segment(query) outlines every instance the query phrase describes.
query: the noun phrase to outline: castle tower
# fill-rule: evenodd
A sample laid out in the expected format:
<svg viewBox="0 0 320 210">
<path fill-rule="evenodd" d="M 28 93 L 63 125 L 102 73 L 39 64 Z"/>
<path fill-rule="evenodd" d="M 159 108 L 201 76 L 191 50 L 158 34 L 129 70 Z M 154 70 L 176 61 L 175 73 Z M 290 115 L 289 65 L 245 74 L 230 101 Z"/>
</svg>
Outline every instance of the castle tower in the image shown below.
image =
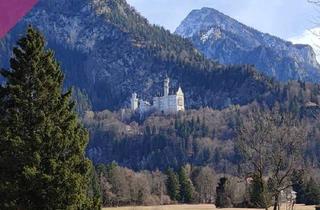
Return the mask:
<svg viewBox="0 0 320 210">
<path fill-rule="evenodd" d="M 180 86 L 179 87 L 179 88 L 176 94 L 177 102 L 177 111 L 185 111 L 185 105 L 184 98 L 184 94 Z"/>
<path fill-rule="evenodd" d="M 133 110 L 134 111 L 138 109 L 138 105 L 139 99 L 137 98 L 137 94 L 135 93 L 133 93 L 131 99 L 131 110 Z"/>
<path fill-rule="evenodd" d="M 170 79 L 167 77 L 164 81 L 164 96 L 168 96 L 169 94 L 169 87 Z"/>
</svg>

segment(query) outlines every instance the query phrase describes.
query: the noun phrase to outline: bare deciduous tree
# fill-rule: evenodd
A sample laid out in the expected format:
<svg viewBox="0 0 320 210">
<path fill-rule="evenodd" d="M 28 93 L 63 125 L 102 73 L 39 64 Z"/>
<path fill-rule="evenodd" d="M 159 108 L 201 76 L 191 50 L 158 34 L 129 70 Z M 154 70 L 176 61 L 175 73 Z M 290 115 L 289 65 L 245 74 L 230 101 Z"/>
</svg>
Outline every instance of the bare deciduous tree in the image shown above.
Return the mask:
<svg viewBox="0 0 320 210">
<path fill-rule="evenodd" d="M 300 122 L 296 118 L 289 114 L 283 114 L 276 110 L 271 111 L 265 111 L 255 110 L 243 118 L 242 124 L 238 132 L 237 144 L 246 162 L 247 170 L 257 176 L 261 183 L 265 208 L 268 209 L 268 193 L 270 193 L 274 200 L 274 210 L 276 210 L 279 206 L 279 201 L 280 191 L 288 189 L 291 185 L 290 178 L 295 167 L 300 165 L 301 155 L 303 152 L 303 145 L 305 141 L 307 132 Z M 266 189 L 267 187 L 264 183 L 267 178 L 269 177 L 270 189 Z"/>
<path fill-rule="evenodd" d="M 199 194 L 199 197 L 200 203 L 211 203 L 214 201 L 215 195 L 215 191 L 217 183 L 217 178 L 215 173 L 214 170 L 208 167 L 203 167 L 205 168 L 201 168 L 199 173 L 195 178 L 195 185 L 196 189 Z"/>
</svg>

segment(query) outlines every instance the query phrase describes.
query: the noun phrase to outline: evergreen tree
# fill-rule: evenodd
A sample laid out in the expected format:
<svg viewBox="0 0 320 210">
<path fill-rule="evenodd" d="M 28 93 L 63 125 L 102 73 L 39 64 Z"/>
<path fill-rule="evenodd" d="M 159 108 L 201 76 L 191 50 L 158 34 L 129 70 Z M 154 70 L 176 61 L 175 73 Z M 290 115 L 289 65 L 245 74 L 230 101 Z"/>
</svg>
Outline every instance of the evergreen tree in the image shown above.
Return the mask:
<svg viewBox="0 0 320 210">
<path fill-rule="evenodd" d="M 311 178 L 308 182 L 306 186 L 305 185 L 304 203 L 307 205 L 316 205 L 320 204 L 320 189 L 318 184 Z"/>
<path fill-rule="evenodd" d="M 182 167 L 179 172 L 180 191 L 180 201 L 183 203 L 191 203 L 193 200 L 194 188 L 192 182 L 188 176 L 186 171 L 185 167 Z"/>
<path fill-rule="evenodd" d="M 266 186 L 266 184 L 259 176 L 255 175 L 253 175 L 252 180 L 250 187 L 250 203 L 251 207 L 258 208 L 268 208 L 270 205 L 271 201 L 271 197 L 269 194 L 268 189 L 270 189 L 270 192 L 273 188 L 273 184 L 272 179 L 269 179 L 268 182 L 268 186 Z"/>
<path fill-rule="evenodd" d="M 88 196 L 92 198 L 92 202 L 93 202 L 91 206 L 93 206 L 93 208 L 100 209 L 99 206 L 101 206 L 102 198 L 102 193 L 99 181 L 99 177 L 97 172 L 94 166 L 92 165 L 90 170 L 89 177 L 89 181 Z"/>
<path fill-rule="evenodd" d="M 292 186 L 293 190 L 297 193 L 296 203 L 301 204 L 305 203 L 305 185 L 303 177 L 303 171 L 299 171 L 295 170 L 292 175 L 291 182 L 292 182 Z"/>
<path fill-rule="evenodd" d="M 225 208 L 232 207 L 231 199 L 229 194 L 228 193 L 226 189 L 228 184 L 228 179 L 225 177 L 221 177 L 220 180 L 216 189 L 216 199 L 215 203 L 216 207 L 221 208 Z"/>
<path fill-rule="evenodd" d="M 82 118 L 85 114 L 87 110 L 88 111 L 92 110 L 92 105 L 88 96 L 85 91 L 80 89 L 76 87 L 72 87 L 72 99 L 74 100 L 75 104 L 76 111 Z"/>
<path fill-rule="evenodd" d="M 53 52 L 45 49 L 45 42 L 43 36 L 37 31 L 29 27 L 26 36 L 20 39 L 13 51 L 13 56 L 10 62 L 11 70 L 1 70 L 1 74 L 7 82 L 0 89 L 0 181 L 0 209 L 22 209 L 26 210 L 43 209 L 98 209 L 98 206 L 94 206 L 93 201 L 88 194 L 88 190 L 90 170 L 90 162 L 85 156 L 85 150 L 88 140 L 88 133 L 80 124 L 74 111 L 74 105 L 70 100 L 71 92 L 62 93 L 63 85 L 63 74 L 58 63 L 54 58 Z"/>
<path fill-rule="evenodd" d="M 180 200 L 180 186 L 177 174 L 170 168 L 169 170 L 168 168 L 167 175 L 168 177 L 166 182 L 168 194 L 169 195 L 171 200 L 176 201 Z"/>
</svg>

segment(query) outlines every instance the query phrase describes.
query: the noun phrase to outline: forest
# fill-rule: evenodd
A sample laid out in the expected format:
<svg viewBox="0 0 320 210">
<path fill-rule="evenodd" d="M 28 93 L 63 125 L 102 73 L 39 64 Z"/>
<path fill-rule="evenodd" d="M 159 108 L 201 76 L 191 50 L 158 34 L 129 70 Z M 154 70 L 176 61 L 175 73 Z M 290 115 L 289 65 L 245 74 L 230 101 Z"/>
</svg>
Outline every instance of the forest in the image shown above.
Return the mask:
<svg viewBox="0 0 320 210">
<path fill-rule="evenodd" d="M 174 170 L 170 168 L 163 172 L 158 170 L 152 171 L 145 170 L 136 172 L 127 168 L 121 167 L 114 163 L 106 165 L 98 165 L 96 168 L 95 182 L 98 187 L 96 193 L 101 196 L 102 206 L 108 207 L 119 206 L 145 206 L 164 205 L 181 203 L 188 204 L 215 204 L 217 207 L 226 208 L 234 207 L 239 208 L 261 208 L 272 206 L 272 190 L 271 181 L 266 181 L 266 192 L 262 193 L 259 185 L 259 181 L 255 179 L 249 183 L 245 177 L 242 177 L 216 173 L 211 167 L 193 167 L 190 165 L 185 165 L 178 170 Z M 301 203 L 309 205 L 314 205 L 320 203 L 320 185 L 319 178 L 314 175 L 310 175 L 312 171 L 294 170 L 290 179 L 292 185 L 292 189 L 297 192 L 297 203 Z M 262 198 L 262 194 L 267 196 L 267 204 Z"/>
<path fill-rule="evenodd" d="M 241 163 L 241 155 L 238 147 L 234 144 L 240 124 L 255 107 L 260 106 L 257 103 L 246 106 L 232 106 L 223 110 L 214 110 L 209 108 L 205 108 L 197 110 L 189 110 L 176 116 L 166 116 L 154 114 L 142 120 L 137 116 L 128 110 L 116 112 L 105 111 L 96 113 L 92 112 L 88 112 L 84 115 L 83 122 L 88 129 L 91 135 L 91 140 L 86 151 L 94 163 L 110 163 L 114 160 L 121 165 L 127 167 L 137 170 L 142 170 L 147 169 L 152 170 L 159 169 L 164 170 L 168 167 L 177 168 L 185 164 L 190 164 L 202 166 L 211 165 L 216 171 L 232 174 L 237 174 Z M 306 104 L 309 106 L 302 106 L 295 115 L 306 127 L 308 130 L 307 146 L 304 151 L 305 163 L 306 166 L 313 166 L 318 164 L 320 156 L 319 151 L 319 124 L 318 122 L 319 108 L 311 104 Z M 289 105 L 295 109 L 294 105 Z"/>
<path fill-rule="evenodd" d="M 102 191 L 103 203 L 107 206 L 130 205 L 148 205 L 182 203 L 214 203 L 218 206 L 225 207 L 248 207 L 265 208 L 275 204 L 274 198 L 279 195 L 281 191 L 291 189 L 298 192 L 298 203 L 317 204 L 319 200 L 319 156 L 319 107 L 314 103 L 297 103 L 312 96 L 302 93 L 294 105 L 281 106 L 277 103 L 274 107 L 262 106 L 258 102 L 245 106 L 234 106 L 221 110 L 215 110 L 208 108 L 187 111 L 176 115 L 164 115 L 157 113 L 142 117 L 128 110 L 122 110 L 118 112 L 105 111 L 96 113 L 89 111 L 84 114 L 83 121 L 90 133 L 92 138 L 87 149 L 87 154 L 97 167 L 97 175 Z M 127 193 L 118 191 L 121 180 L 114 180 L 113 170 L 118 171 L 117 177 L 123 175 L 122 182 L 127 188 Z M 153 184 L 161 187 L 162 191 L 153 193 Z M 130 185 L 137 189 L 144 187 L 141 192 L 130 189 Z M 121 195 L 128 195 L 128 192 L 135 192 L 123 200 Z M 142 180 L 148 180 L 148 182 L 136 187 Z M 106 199 L 113 197 L 112 201 Z M 142 176 L 147 178 L 138 179 Z M 248 177 L 253 180 L 248 181 Z M 255 163 L 260 160 L 259 164 Z"/>
<path fill-rule="evenodd" d="M 283 192 L 296 191 L 298 203 L 320 204 L 320 179 L 319 175 L 320 151 L 320 85 L 294 81 L 282 84 L 257 72 L 251 65 L 235 66 L 222 66 L 199 55 L 188 42 L 158 27 L 152 27 L 122 1 L 117 2 L 109 0 L 107 6 L 113 9 L 111 13 L 102 13 L 114 27 L 120 27 L 124 32 L 131 31 L 129 40 L 141 48 L 144 43 L 148 50 L 154 50 L 152 57 L 162 69 L 152 73 L 153 78 L 159 78 L 165 68 L 177 81 L 178 77 L 186 87 L 188 111 L 173 115 L 160 114 L 140 115 L 125 108 L 121 102 L 132 88 L 124 81 L 122 85 L 127 88 L 116 97 L 104 97 L 113 95 L 112 84 L 104 80 L 97 81 L 95 88 L 105 94 L 89 95 L 86 88 L 76 87 L 69 89 L 64 86 L 64 75 L 52 51 L 47 49 L 43 34 L 29 26 L 26 35 L 19 39 L 13 51 L 9 69 L 1 69 L 0 73 L 5 82 L 0 87 L 0 181 L 1 209 L 99 209 L 104 206 L 148 205 L 184 203 L 214 203 L 218 207 L 250 207 L 265 208 L 278 206 Z M 101 110 L 104 100 L 110 100 L 110 110 Z M 163 47 L 162 38 L 168 39 L 168 47 Z M 96 10 L 109 11 L 98 6 Z M 91 97 L 95 97 L 96 103 L 92 103 Z M 121 77 L 130 78 L 125 73 Z M 142 78 L 138 73 L 135 77 Z M 94 1 L 98 4 L 104 1 Z"/>
</svg>

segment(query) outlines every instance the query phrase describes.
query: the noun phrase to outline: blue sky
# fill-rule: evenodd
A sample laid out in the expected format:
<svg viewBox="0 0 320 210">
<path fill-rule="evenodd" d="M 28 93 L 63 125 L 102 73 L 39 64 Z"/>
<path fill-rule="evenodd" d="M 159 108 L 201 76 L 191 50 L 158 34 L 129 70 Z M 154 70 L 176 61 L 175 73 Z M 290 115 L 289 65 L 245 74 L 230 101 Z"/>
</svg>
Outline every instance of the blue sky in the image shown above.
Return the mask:
<svg viewBox="0 0 320 210">
<path fill-rule="evenodd" d="M 263 32 L 269 33 L 285 39 L 298 41 L 304 39 L 307 30 L 316 27 L 317 17 L 320 23 L 320 8 L 316 8 L 313 4 L 308 3 L 308 0 L 128 0 L 128 3 L 135 7 L 136 9 L 152 23 L 158 24 L 172 31 L 173 31 L 192 9 L 197 9 L 205 6 L 214 8 L 238 20 Z"/>
</svg>

